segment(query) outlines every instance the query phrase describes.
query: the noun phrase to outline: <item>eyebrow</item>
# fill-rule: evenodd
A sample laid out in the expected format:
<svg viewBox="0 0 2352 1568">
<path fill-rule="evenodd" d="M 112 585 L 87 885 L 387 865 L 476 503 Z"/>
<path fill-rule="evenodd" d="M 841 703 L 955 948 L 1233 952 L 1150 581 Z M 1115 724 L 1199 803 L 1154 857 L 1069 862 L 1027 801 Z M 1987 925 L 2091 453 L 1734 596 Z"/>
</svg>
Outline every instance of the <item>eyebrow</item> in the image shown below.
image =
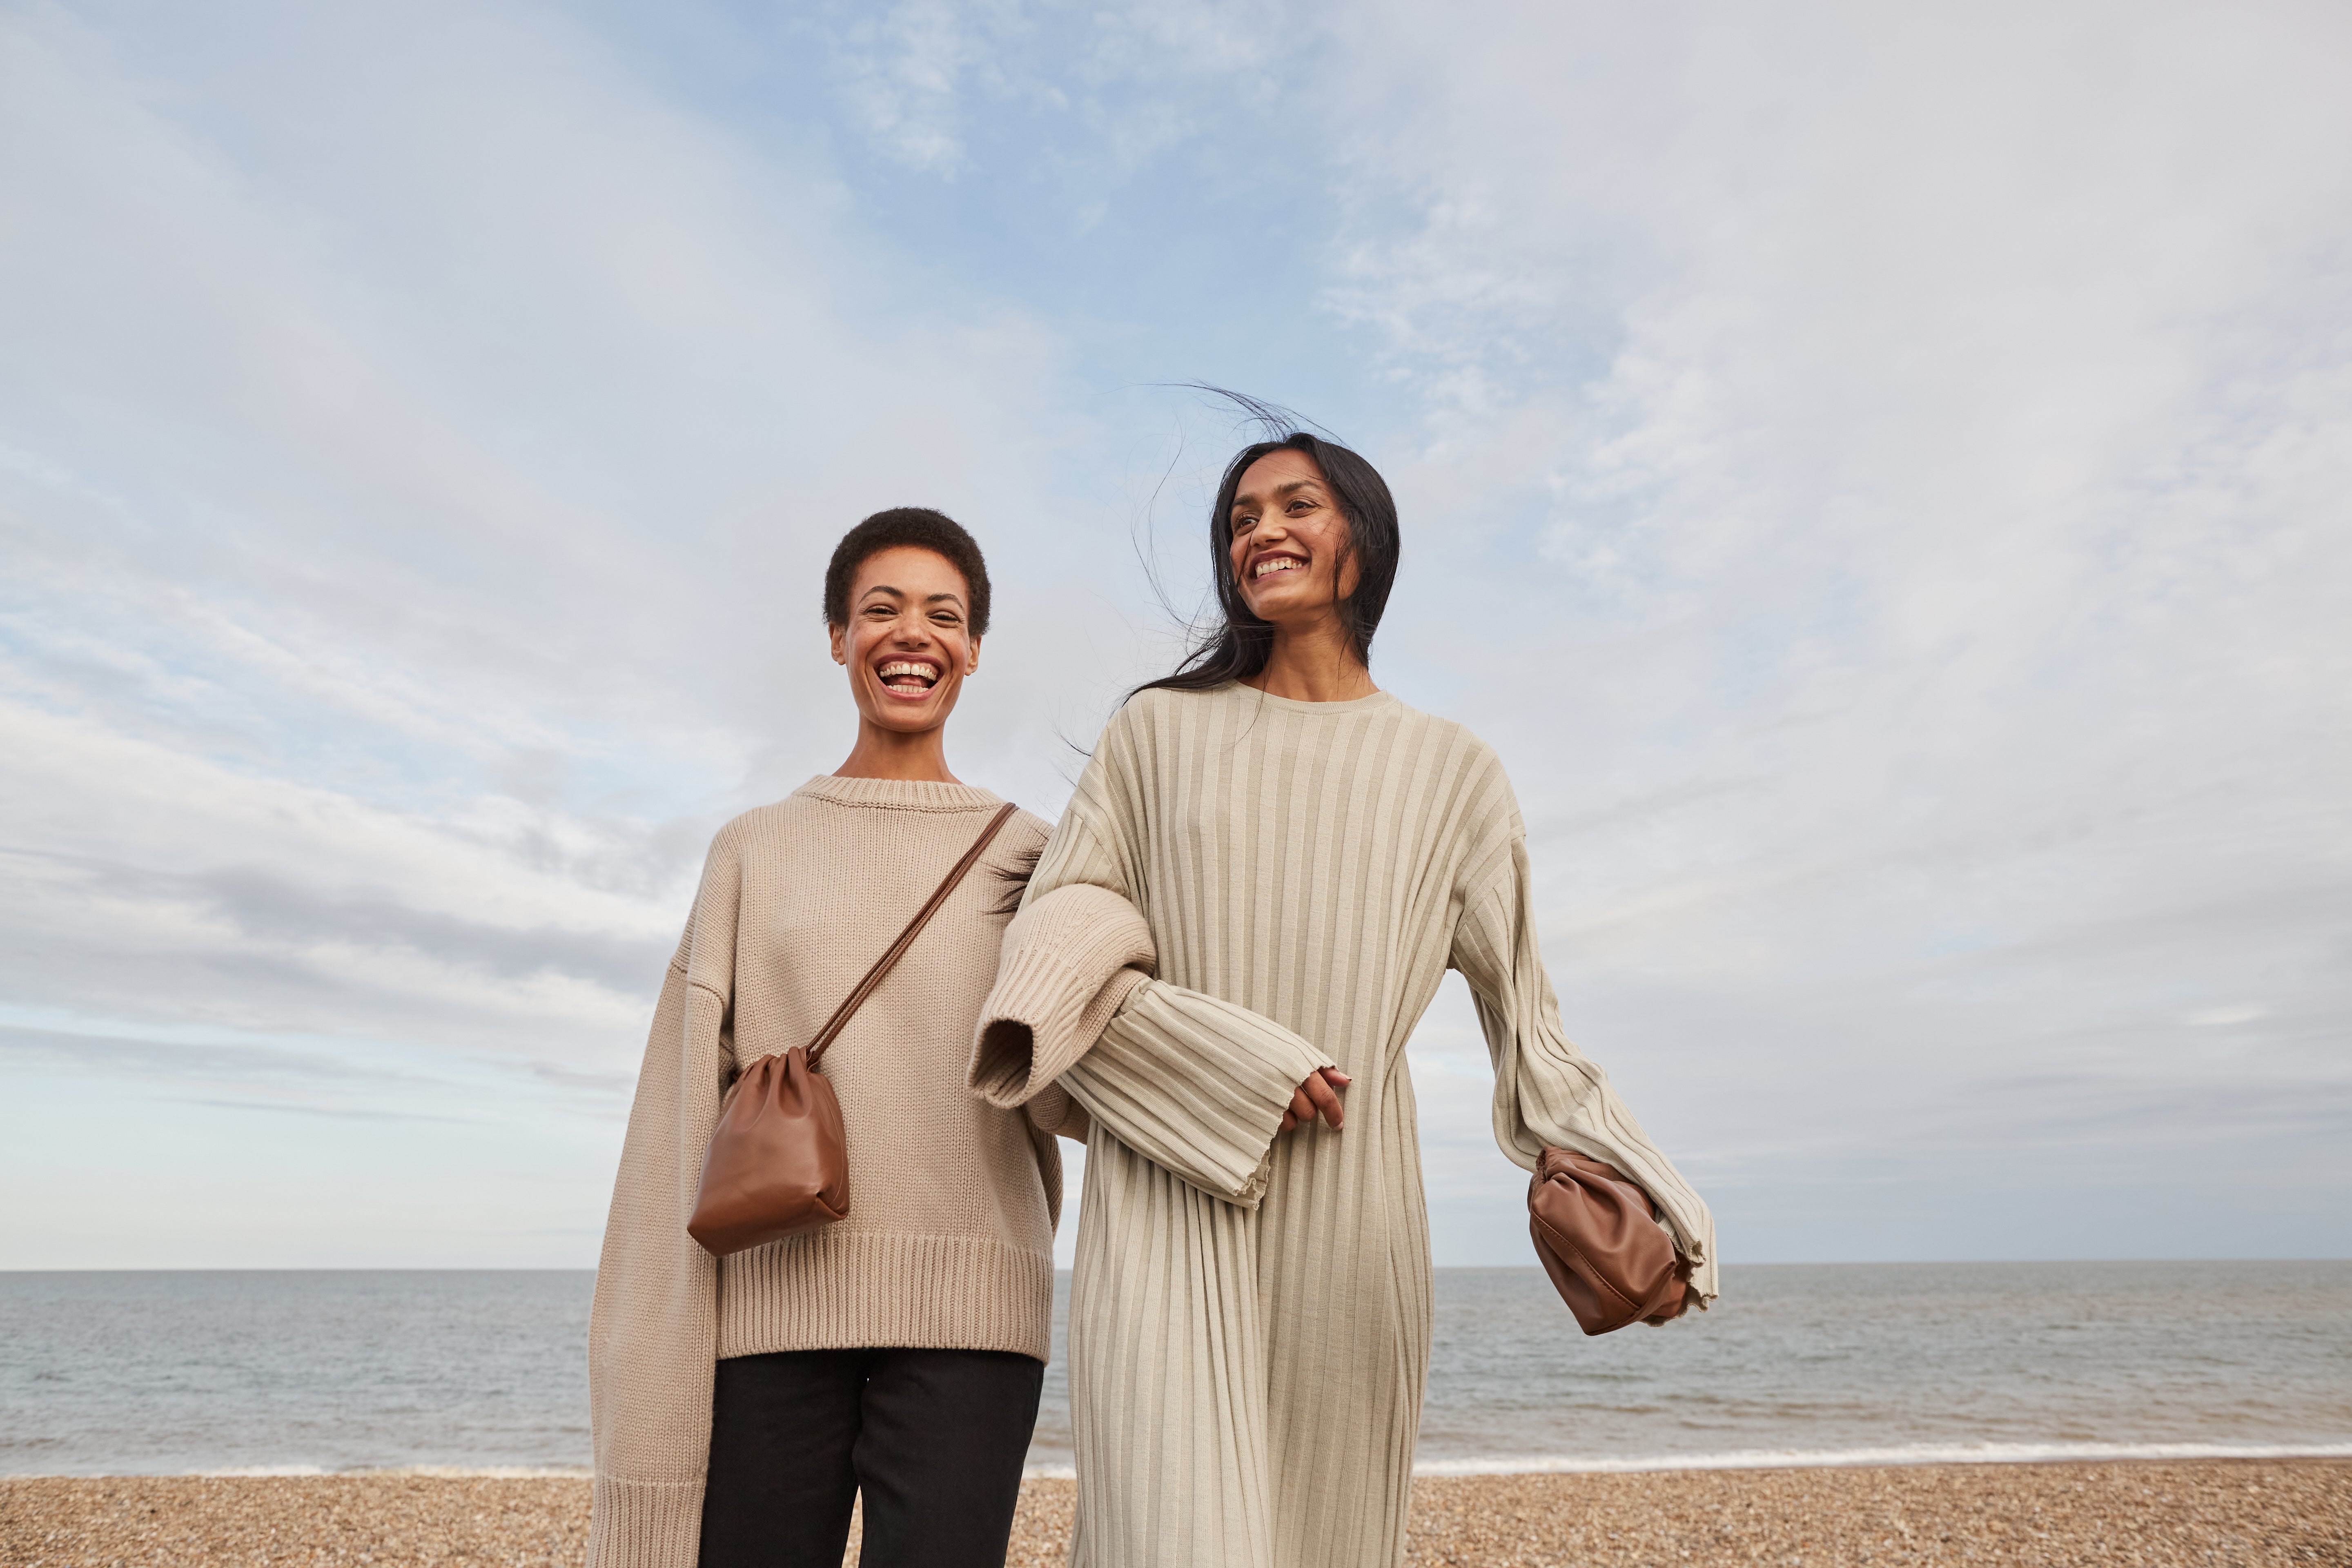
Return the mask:
<svg viewBox="0 0 2352 1568">
<path fill-rule="evenodd" d="M 1276 498 L 1283 497 L 1310 487 L 1318 482 L 1314 479 L 1301 478 L 1276 486 L 1272 493 Z M 1236 495 L 1234 505 L 1237 509 L 1245 501 L 1255 499 L 1254 495 L 1246 494 Z"/>
<path fill-rule="evenodd" d="M 952 603 L 960 606 L 963 604 L 961 596 L 950 592 L 942 592 L 928 595 L 923 602 L 928 604 Z M 905 597 L 905 591 L 888 584 L 876 584 L 869 587 L 862 596 L 860 602 L 877 593 L 885 593 Z"/>
</svg>

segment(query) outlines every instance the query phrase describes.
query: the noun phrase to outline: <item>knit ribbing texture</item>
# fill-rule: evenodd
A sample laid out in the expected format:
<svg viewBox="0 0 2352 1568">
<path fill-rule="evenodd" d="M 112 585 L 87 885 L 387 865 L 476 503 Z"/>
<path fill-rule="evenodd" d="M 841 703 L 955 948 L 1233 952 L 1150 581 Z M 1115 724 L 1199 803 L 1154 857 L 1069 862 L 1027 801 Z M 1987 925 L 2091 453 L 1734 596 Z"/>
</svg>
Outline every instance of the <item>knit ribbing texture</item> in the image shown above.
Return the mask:
<svg viewBox="0 0 2352 1568">
<path fill-rule="evenodd" d="M 1386 696 L 1313 705 L 1230 686 L 1205 694 L 1150 690 L 1129 701 L 1107 730 L 1030 886 L 1032 910 L 1076 887 L 1128 900 L 1150 926 L 1158 978 L 1131 987 L 1102 1037 L 1059 1080 L 1092 1116 L 1070 1316 L 1070 1379 L 1079 1486 L 1073 1568 L 1363 1568 L 1402 1562 L 1413 1449 L 1429 1361 L 1433 1279 L 1406 1043 L 1449 966 L 1468 980 L 1495 1065 L 1494 1131 L 1504 1153 L 1530 1171 L 1547 1144 L 1607 1160 L 1658 1201 L 1702 1296 L 1714 1295 L 1716 1247 L 1709 1211 L 1629 1113 L 1601 1069 L 1566 1039 L 1537 941 L 1523 824 L 1498 758 L 1469 731 Z M 1347 1071 L 1346 1126 L 1274 1133 L 1289 1089 L 1318 1061 Z M 1574 1353 L 1574 1326 L 1562 1309 L 1558 1343 L 1526 1346 L 1528 1355 Z M 1039 1018 L 1065 1016 L 1068 1006 L 1031 994 L 1023 1006 Z M 1031 975 L 1051 974 L 1053 953 L 1030 954 Z M 1244 1163 L 1264 1165 L 1258 1180 L 1232 1184 Z"/>
<path fill-rule="evenodd" d="M 808 1043 L 1003 804 L 988 791 L 946 784 L 823 777 L 727 825 L 713 840 L 692 914 L 664 983 L 632 1109 L 598 1272 L 590 1330 L 591 1411 L 596 1469 L 589 1559 L 592 1568 L 694 1568 L 717 1359 L 771 1352 L 881 1346 L 1008 1351 L 1045 1359 L 1050 1342 L 1053 1236 L 1062 1177 L 1051 1129 L 1075 1116 L 1063 1091 L 1040 1092 L 1027 1110 L 990 1105 L 963 1088 L 978 1013 L 998 968 L 1008 870 L 1046 838 L 1042 820 L 1016 815 L 827 1052 L 821 1068 L 841 1102 L 848 1151 L 850 1214 L 824 1229 L 715 1261 L 686 1235 L 704 1159 L 731 1073 L 762 1056 Z"/>
</svg>

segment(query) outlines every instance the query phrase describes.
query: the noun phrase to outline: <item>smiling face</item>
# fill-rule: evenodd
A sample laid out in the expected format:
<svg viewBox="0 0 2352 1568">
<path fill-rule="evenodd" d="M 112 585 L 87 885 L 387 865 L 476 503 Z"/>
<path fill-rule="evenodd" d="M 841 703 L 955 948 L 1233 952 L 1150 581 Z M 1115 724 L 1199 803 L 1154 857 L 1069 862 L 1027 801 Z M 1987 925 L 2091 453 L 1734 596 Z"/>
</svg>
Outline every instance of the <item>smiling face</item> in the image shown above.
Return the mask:
<svg viewBox="0 0 2352 1568">
<path fill-rule="evenodd" d="M 1303 626 L 1327 618 L 1356 589 L 1358 574 L 1349 551 L 1349 529 L 1318 464 L 1305 452 L 1284 448 L 1257 459 L 1241 476 L 1229 518 L 1231 539 L 1229 560 L 1237 588 L 1252 613 L 1279 626 Z"/>
<path fill-rule="evenodd" d="M 943 556 L 926 549 L 904 546 L 877 552 L 859 564 L 850 590 L 847 624 L 830 628 L 834 657 L 847 667 L 853 697 L 864 720 L 887 730 L 908 734 L 942 726 L 956 703 L 963 679 L 976 670 L 980 640 L 969 634 L 969 586 L 961 573 Z"/>
</svg>

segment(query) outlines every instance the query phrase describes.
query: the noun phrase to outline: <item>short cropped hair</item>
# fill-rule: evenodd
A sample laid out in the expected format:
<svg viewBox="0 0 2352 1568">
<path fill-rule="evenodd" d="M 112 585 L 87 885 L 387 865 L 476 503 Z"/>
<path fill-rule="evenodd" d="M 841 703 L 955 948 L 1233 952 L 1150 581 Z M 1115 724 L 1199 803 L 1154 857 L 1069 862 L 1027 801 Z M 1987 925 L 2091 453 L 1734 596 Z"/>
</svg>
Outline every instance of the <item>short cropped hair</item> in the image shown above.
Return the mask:
<svg viewBox="0 0 2352 1568">
<path fill-rule="evenodd" d="M 832 556 L 824 578 L 824 612 L 828 626 L 845 626 L 849 617 L 849 595 L 858 570 L 870 556 L 892 548 L 911 547 L 933 551 L 957 568 L 967 583 L 969 593 L 968 620 L 971 637 L 980 637 L 987 633 L 991 604 L 990 583 L 980 546 L 966 530 L 941 512 L 925 508 L 895 508 L 874 513 L 851 529 L 841 540 Z"/>
</svg>

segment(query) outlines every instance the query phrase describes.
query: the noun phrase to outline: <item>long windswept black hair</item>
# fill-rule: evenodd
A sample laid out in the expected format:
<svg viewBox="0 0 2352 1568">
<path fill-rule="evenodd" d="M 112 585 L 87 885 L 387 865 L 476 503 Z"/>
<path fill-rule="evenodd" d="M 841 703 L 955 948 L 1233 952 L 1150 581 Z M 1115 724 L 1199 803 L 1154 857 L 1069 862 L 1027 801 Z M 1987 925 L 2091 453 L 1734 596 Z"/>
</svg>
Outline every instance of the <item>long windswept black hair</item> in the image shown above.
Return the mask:
<svg viewBox="0 0 2352 1568">
<path fill-rule="evenodd" d="M 1380 472 L 1353 450 L 1299 427 L 1303 422 L 1288 410 L 1220 388 L 1201 387 L 1234 404 L 1270 437 L 1244 447 L 1226 466 L 1211 511 L 1209 535 L 1212 572 L 1220 614 L 1218 623 L 1197 635 L 1190 652 L 1174 672 L 1138 687 L 1129 696 L 1154 689 L 1200 692 L 1262 673 L 1270 658 L 1276 627 L 1250 611 L 1234 580 L 1230 560 L 1233 510 L 1240 480 L 1252 464 L 1271 453 L 1286 449 L 1301 451 L 1317 464 L 1348 526 L 1346 554 L 1334 567 L 1341 575 L 1351 560 L 1359 573 L 1355 591 L 1337 606 L 1355 654 L 1368 668 L 1370 646 L 1393 584 L 1401 551 L 1399 519 L 1393 498 Z"/>
</svg>

